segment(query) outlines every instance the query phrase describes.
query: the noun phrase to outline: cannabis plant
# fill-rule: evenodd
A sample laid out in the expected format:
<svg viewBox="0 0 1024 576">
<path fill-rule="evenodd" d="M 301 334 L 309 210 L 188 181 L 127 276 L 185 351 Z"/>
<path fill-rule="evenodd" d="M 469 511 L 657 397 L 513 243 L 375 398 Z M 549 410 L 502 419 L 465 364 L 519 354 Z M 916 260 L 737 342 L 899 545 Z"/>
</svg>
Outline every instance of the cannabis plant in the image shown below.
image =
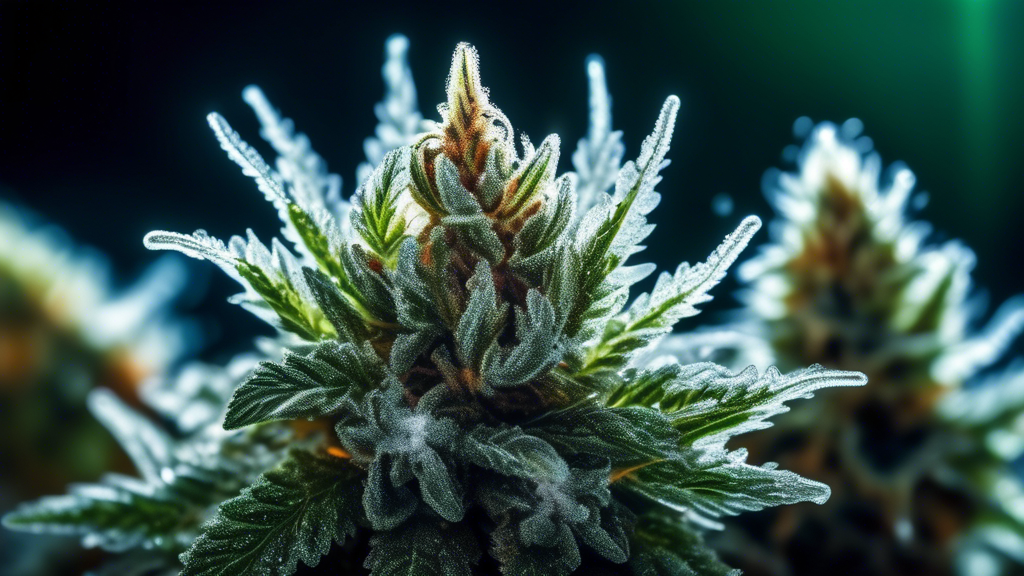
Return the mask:
<svg viewBox="0 0 1024 576">
<path fill-rule="evenodd" d="M 801 473 L 826 480 L 835 491 L 832 500 L 824 507 L 797 506 L 744 521 L 749 539 L 724 542 L 748 573 L 820 574 L 841 562 L 849 574 L 997 574 L 1024 570 L 1024 490 L 1012 464 L 1023 452 L 1024 374 L 1019 363 L 979 378 L 980 372 L 998 360 L 1024 324 L 1024 307 L 1018 297 L 1003 305 L 984 329 L 972 328 L 984 311 L 978 299 L 970 296 L 974 255 L 960 242 L 928 243 L 930 228 L 922 222 L 910 222 L 905 215 L 913 198 L 914 175 L 901 164 L 882 174 L 881 161 L 855 119 L 839 126 L 802 119 L 795 126 L 809 138 L 797 158 L 797 173 L 769 172 L 766 191 L 779 216 L 772 243 L 739 270 L 749 287 L 743 294 L 749 316 L 759 319 L 747 336 L 761 335 L 782 367 L 813 363 L 867 373 L 868 386 L 838 393 L 785 415 L 772 430 L 744 442 L 756 460 L 778 461 Z M 768 544 L 760 556 L 750 541 Z M 735 347 L 724 339 L 723 354 Z"/>
<path fill-rule="evenodd" d="M 177 257 L 164 258 L 150 268 L 136 283 L 122 290 L 115 290 L 109 263 L 95 251 L 76 245 L 64 232 L 19 207 L 0 200 L 0 471 L 0 511 L 8 511 L 19 501 L 61 489 L 68 482 L 92 478 L 123 461 L 116 446 L 84 408 L 89 391 L 97 387 L 109 387 L 129 401 L 137 400 L 139 387 L 145 379 L 164 370 L 189 350 L 190 324 L 173 317 L 169 306 L 185 284 L 184 266 Z M 56 547 L 9 533 L 0 534 L 0 555 L 7 570 L 18 570 L 17 566 L 48 566 Z"/>
<path fill-rule="evenodd" d="M 258 437 L 266 430 L 296 438 L 282 461 L 220 504 L 180 558 L 184 574 L 291 574 L 302 565 L 351 574 L 364 568 L 375 576 L 492 573 L 519 575 L 611 574 L 722 574 L 731 571 L 704 545 L 702 530 L 720 527 L 722 517 L 803 501 L 825 502 L 829 487 L 770 465 L 749 465 L 744 451 L 724 446 L 735 435 L 768 427 L 767 419 L 823 386 L 863 385 L 863 375 L 811 367 L 784 375 L 777 370 L 732 372 L 710 363 L 665 364 L 654 370 L 633 361 L 683 318 L 694 315 L 760 224 L 749 217 L 703 263 L 663 274 L 652 291 L 626 305 L 630 287 L 653 271 L 653 265 L 626 265 L 647 235 L 679 101 L 669 96 L 636 161 L 621 164 L 621 136 L 612 130 L 601 61 L 591 59 L 591 130 L 574 157 L 577 173 L 556 177 L 560 139 L 551 135 L 536 147 L 523 135 L 517 148 L 512 127 L 481 85 L 476 51 L 463 43 L 455 51 L 439 122 L 427 124 L 414 111 L 411 88 L 377 108 L 383 126 L 366 152 L 390 149 L 364 176 L 350 203 L 340 198 L 340 182 L 254 87 L 243 93 L 263 122 L 263 135 L 280 154 L 274 170 L 216 113 L 207 118 L 222 147 L 275 206 L 285 227 L 269 248 L 252 232 L 224 243 L 203 233 L 152 232 L 145 244 L 215 262 L 246 289 L 234 300 L 291 337 L 282 359 L 260 363 L 234 391 L 223 415 L 223 428 Z M 89 543 L 123 548 L 141 537 L 172 548 L 191 539 L 180 516 L 156 511 L 149 502 L 118 501 L 129 526 L 109 516 L 105 501 L 85 493 L 70 508 L 45 500 L 6 517 L 8 527 L 80 526 Z M 178 479 L 143 461 L 139 465 L 149 483 Z M 187 496 L 172 486 L 166 505 L 188 508 Z M 207 502 L 225 493 L 200 489 Z M 401 64 L 390 67 L 396 78 L 407 77 Z"/>
</svg>

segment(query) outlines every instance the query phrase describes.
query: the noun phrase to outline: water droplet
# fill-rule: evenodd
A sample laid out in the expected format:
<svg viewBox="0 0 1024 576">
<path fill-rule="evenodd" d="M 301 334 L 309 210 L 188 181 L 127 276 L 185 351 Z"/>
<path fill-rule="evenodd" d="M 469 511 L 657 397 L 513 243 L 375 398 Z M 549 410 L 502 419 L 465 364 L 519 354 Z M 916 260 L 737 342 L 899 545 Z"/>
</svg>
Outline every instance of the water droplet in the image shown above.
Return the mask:
<svg viewBox="0 0 1024 576">
<path fill-rule="evenodd" d="M 176 477 L 175 473 L 172 469 L 168 467 L 164 467 L 160 473 L 161 478 L 165 483 L 169 484 L 173 483 Z"/>
</svg>

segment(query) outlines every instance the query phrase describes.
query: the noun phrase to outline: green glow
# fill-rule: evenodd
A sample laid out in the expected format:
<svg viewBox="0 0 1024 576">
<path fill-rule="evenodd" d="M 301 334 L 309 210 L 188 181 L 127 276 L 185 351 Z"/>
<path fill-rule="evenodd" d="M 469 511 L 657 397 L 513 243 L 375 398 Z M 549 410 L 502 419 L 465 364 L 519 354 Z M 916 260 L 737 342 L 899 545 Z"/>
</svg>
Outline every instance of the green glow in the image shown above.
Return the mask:
<svg viewBox="0 0 1024 576">
<path fill-rule="evenodd" d="M 994 34 L 993 25 L 993 2 L 986 0 L 969 0 L 964 2 L 962 23 L 962 67 L 965 107 L 964 118 L 968 148 L 966 160 L 977 190 L 993 190 L 998 187 L 1000 178 L 992 167 L 998 164 L 997 96 Z M 997 196 L 990 194 L 979 194 L 973 198 L 979 202 L 995 203 Z M 993 206 L 975 204 L 976 210 L 987 210 Z"/>
</svg>

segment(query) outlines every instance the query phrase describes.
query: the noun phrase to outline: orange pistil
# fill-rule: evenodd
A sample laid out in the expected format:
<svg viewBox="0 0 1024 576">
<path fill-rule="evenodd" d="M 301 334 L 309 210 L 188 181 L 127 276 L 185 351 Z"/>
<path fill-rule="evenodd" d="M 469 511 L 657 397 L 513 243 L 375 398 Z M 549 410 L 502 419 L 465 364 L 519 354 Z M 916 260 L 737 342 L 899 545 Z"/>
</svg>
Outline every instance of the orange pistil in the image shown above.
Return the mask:
<svg viewBox="0 0 1024 576">
<path fill-rule="evenodd" d="M 333 446 L 329 446 L 327 449 L 327 453 L 332 456 L 343 459 L 351 459 L 351 454 L 339 447 Z"/>
<path fill-rule="evenodd" d="M 614 483 L 623 478 L 629 476 L 634 472 L 650 465 L 664 461 L 664 459 L 658 459 L 647 462 L 631 467 L 613 470 L 612 471 L 609 477 L 609 484 Z"/>
</svg>

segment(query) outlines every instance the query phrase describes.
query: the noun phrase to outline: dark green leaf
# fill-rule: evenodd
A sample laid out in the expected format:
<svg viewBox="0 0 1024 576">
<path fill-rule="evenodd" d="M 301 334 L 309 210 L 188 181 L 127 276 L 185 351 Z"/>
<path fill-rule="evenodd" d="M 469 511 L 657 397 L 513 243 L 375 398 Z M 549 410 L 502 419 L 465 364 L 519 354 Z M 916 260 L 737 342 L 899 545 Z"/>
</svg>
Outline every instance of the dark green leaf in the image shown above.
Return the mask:
<svg viewBox="0 0 1024 576">
<path fill-rule="evenodd" d="M 656 410 L 636 407 L 618 408 L 608 408 L 593 404 L 585 404 L 551 413 L 533 422 L 526 427 L 526 431 L 547 441 L 563 454 L 589 454 L 610 459 L 615 467 L 628 466 L 668 457 L 677 449 L 679 436 L 665 417 Z"/>
<path fill-rule="evenodd" d="M 418 507 L 418 500 L 412 490 L 403 485 L 395 486 L 390 474 L 393 468 L 391 456 L 383 454 L 370 464 L 366 488 L 363 495 L 363 503 L 366 515 L 372 527 L 377 530 L 389 530 L 398 526 L 411 517 Z"/>
<path fill-rule="evenodd" d="M 295 572 L 299 560 L 313 568 L 330 548 L 332 542 L 341 543 L 346 536 L 354 535 L 360 512 L 361 472 L 346 461 L 334 458 L 326 459 L 295 450 L 281 466 L 264 474 L 238 496 L 221 505 L 215 517 L 207 523 L 189 551 L 182 555 L 183 576 L 210 576 L 285 575 Z"/>
<path fill-rule="evenodd" d="M 372 570 L 372 576 L 472 576 L 474 566 L 481 557 L 480 548 L 470 527 L 459 524 L 453 524 L 425 517 L 418 517 L 393 530 L 377 532 L 371 540 L 371 549 L 364 566 Z"/>
<path fill-rule="evenodd" d="M 322 271 L 309 268 L 303 268 L 303 273 L 314 299 L 326 318 L 334 328 L 338 339 L 343 342 L 355 343 L 366 337 L 366 328 L 363 317 L 352 302 L 348 300 L 342 292 Z"/>
<path fill-rule="evenodd" d="M 493 388 L 507 388 L 522 385 L 542 375 L 556 365 L 564 352 L 563 341 L 553 307 L 549 301 L 536 290 L 530 290 L 527 295 L 527 307 L 516 311 L 516 335 L 519 343 L 502 348 L 492 347 L 483 360 L 481 372 L 485 382 Z"/>
<path fill-rule="evenodd" d="M 739 576 L 740 572 L 725 565 L 705 543 L 700 533 L 675 514 L 670 515 L 654 513 L 642 515 L 636 525 L 633 537 L 635 551 L 629 563 L 630 568 L 635 576 Z"/>
<path fill-rule="evenodd" d="M 477 466 L 506 475 L 532 479 L 565 480 L 569 473 L 567 465 L 551 445 L 537 437 L 524 433 L 520 428 L 504 425 L 496 427 L 481 424 L 476 426 L 465 435 L 459 449 L 455 452 L 456 456 Z"/>
<path fill-rule="evenodd" d="M 248 425 L 278 420 L 301 419 L 313 419 L 333 413 L 346 405 L 346 400 L 359 398 L 368 391 L 380 385 L 384 376 L 384 366 L 368 343 L 358 347 L 350 343 L 323 342 L 309 355 L 287 353 L 282 363 L 262 362 L 251 375 L 235 392 L 228 406 L 224 426 L 228 429 L 237 429 Z"/>
</svg>

